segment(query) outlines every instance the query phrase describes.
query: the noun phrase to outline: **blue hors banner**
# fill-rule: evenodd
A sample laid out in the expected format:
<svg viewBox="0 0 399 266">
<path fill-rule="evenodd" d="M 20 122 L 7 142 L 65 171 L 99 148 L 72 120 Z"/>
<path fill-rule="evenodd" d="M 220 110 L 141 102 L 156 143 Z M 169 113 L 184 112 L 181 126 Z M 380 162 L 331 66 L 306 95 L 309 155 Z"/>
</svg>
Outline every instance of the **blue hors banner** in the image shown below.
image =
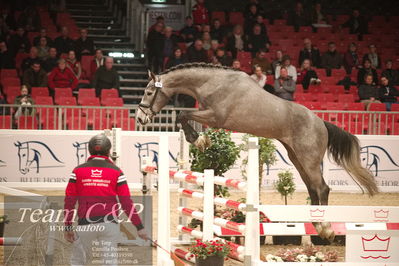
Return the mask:
<svg viewBox="0 0 399 266">
<path fill-rule="evenodd" d="M 88 142 L 91 137 L 101 131 L 20 131 L 0 130 L 0 182 L 25 182 L 62 183 L 67 182 L 70 172 L 78 165 L 86 161 L 89 155 L 88 150 Z M 169 138 L 169 164 L 171 169 L 176 169 L 178 165 L 180 148 L 179 133 L 153 132 L 132 132 L 122 131 L 120 137 L 120 150 L 118 154 L 118 164 L 122 169 L 127 177 L 129 183 L 136 183 L 140 186 L 143 181 L 143 175 L 140 170 L 141 160 L 145 157 L 149 157 L 150 163 L 156 166 L 159 160 L 158 152 L 159 134 L 166 134 Z M 382 192 L 399 192 L 399 136 L 369 136 L 359 136 L 361 148 L 361 162 L 363 166 L 370 170 Z M 264 189 L 271 190 L 279 172 L 289 170 L 293 172 L 298 191 L 305 191 L 306 189 L 298 173 L 289 158 L 285 149 L 279 142 L 275 141 L 277 149 L 277 163 L 271 167 L 264 166 L 262 185 Z M 333 191 L 362 192 L 347 172 L 328 159 L 327 154 L 321 166 L 324 178 Z M 242 179 L 241 161 L 246 157 L 245 152 L 241 152 L 241 158 L 237 161 L 235 166 L 224 175 L 229 178 Z M 188 154 L 188 144 L 184 141 L 183 163 L 188 165 L 189 161 Z M 233 133 L 232 138 L 237 144 L 241 144 L 243 135 Z"/>
</svg>

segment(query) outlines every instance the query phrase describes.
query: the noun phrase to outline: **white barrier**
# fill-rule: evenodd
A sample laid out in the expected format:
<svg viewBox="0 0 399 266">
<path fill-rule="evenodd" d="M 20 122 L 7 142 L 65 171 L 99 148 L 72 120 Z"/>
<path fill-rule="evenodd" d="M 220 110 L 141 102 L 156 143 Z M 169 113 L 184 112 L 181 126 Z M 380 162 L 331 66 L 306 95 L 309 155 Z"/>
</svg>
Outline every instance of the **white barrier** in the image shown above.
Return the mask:
<svg viewBox="0 0 399 266">
<path fill-rule="evenodd" d="M 258 204 L 258 198 L 248 194 L 250 190 L 247 190 L 247 204 L 242 205 L 238 202 L 225 200 L 216 200 L 219 204 L 229 206 L 238 209 L 247 211 L 247 219 L 251 224 L 253 219 L 257 219 L 257 230 L 245 225 L 241 225 L 219 218 L 214 219 L 213 215 L 214 211 L 213 207 L 215 202 L 213 192 L 214 184 L 217 184 L 243 190 L 247 188 L 246 182 L 220 177 L 213 177 L 213 170 L 205 170 L 204 173 L 197 173 L 189 171 L 169 171 L 169 177 L 173 179 L 204 186 L 204 193 L 196 193 L 189 190 L 181 189 L 179 191 L 189 197 L 195 197 L 203 199 L 204 213 L 180 207 L 182 214 L 189 215 L 193 217 L 200 218 L 203 222 L 203 232 L 191 229 L 181 225 L 178 226 L 178 230 L 183 233 L 205 240 L 209 240 L 214 238 L 213 229 L 215 221 L 218 225 L 244 232 L 248 239 L 252 238 L 259 233 L 259 213 L 253 208 L 247 208 Z M 162 217 L 162 227 L 158 221 L 158 243 L 167 250 L 171 250 L 170 243 L 170 209 L 169 194 L 170 192 L 169 179 L 167 175 L 168 156 L 167 149 L 161 149 L 168 143 L 167 138 L 160 138 L 159 163 L 159 170 L 152 166 L 144 165 L 142 168 L 143 172 L 155 174 L 159 173 L 158 217 Z M 248 266 L 254 257 L 259 258 L 259 251 L 254 247 L 259 244 L 259 238 L 252 241 L 246 241 L 245 247 L 229 242 L 231 249 L 230 255 L 234 258 L 245 261 Z M 248 174 L 251 180 L 258 180 L 258 138 L 250 138 L 249 143 Z M 167 265 L 169 262 L 167 255 L 162 249 L 158 248 L 158 265 Z M 249 185 L 258 187 L 257 181 L 253 182 Z M 185 254 L 179 257 L 186 258 Z"/>
</svg>

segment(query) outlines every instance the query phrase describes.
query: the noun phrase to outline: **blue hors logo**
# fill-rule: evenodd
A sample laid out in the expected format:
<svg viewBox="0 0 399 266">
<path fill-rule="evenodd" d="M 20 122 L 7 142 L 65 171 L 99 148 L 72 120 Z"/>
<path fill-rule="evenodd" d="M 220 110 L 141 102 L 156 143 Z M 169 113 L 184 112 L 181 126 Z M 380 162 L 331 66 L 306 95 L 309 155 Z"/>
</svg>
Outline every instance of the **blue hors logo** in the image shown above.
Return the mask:
<svg viewBox="0 0 399 266">
<path fill-rule="evenodd" d="M 0 167 L 6 167 L 7 165 L 5 161 L 1 160 L 0 161 Z"/>
<path fill-rule="evenodd" d="M 276 153 L 277 161 L 281 160 L 284 164 L 291 167 L 293 166 L 291 162 L 284 157 L 282 153 L 278 150 L 276 150 Z M 265 170 L 266 171 L 266 175 L 269 175 L 271 171 L 278 171 L 282 170 L 281 167 L 275 168 L 270 168 L 269 164 L 268 166 L 267 164 Z"/>
<path fill-rule="evenodd" d="M 374 175 L 374 176 L 378 176 L 380 172 L 399 171 L 399 167 L 398 163 L 395 162 L 390 153 L 386 151 L 383 147 L 374 145 L 368 145 L 370 146 L 366 146 L 362 147 L 360 152 L 361 154 L 361 161 L 363 166 L 371 171 Z M 381 169 L 380 167 L 381 161 L 384 161 L 384 166 L 387 167 L 388 163 L 394 169 Z"/>
<path fill-rule="evenodd" d="M 149 157 L 151 158 L 151 162 L 156 165 L 157 169 L 158 167 L 158 151 L 156 150 L 156 146 L 160 145 L 159 144 L 158 142 L 148 142 L 144 143 L 136 143 L 135 146 L 138 150 L 139 163 L 140 167 L 142 163 L 142 157 Z M 172 160 L 176 162 L 177 162 L 177 160 L 175 156 L 169 151 L 169 155 Z"/>
<path fill-rule="evenodd" d="M 76 149 L 77 166 L 83 163 L 87 160 L 89 154 L 88 149 L 88 142 L 75 142 L 72 144 Z"/>
<path fill-rule="evenodd" d="M 49 168 L 64 167 L 64 164 L 45 143 L 37 141 L 32 141 L 20 142 L 18 141 L 13 144 L 18 147 L 19 167 L 19 171 L 24 175 L 28 173 L 31 169 L 35 169 L 38 174 L 41 168 Z"/>
</svg>

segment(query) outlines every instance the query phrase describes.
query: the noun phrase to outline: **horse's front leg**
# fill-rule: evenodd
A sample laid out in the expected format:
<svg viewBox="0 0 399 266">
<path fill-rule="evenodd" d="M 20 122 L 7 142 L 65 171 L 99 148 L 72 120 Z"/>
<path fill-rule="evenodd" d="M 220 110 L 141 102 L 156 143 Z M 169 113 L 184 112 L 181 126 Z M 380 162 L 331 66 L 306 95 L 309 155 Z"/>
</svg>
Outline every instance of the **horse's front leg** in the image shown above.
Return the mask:
<svg viewBox="0 0 399 266">
<path fill-rule="evenodd" d="M 193 120 L 200 123 L 210 125 L 215 125 L 216 120 L 214 114 L 213 110 L 206 109 L 208 110 L 194 111 L 183 111 L 178 115 L 177 122 L 181 124 L 187 141 L 197 147 L 202 151 L 211 144 L 209 138 L 200 137 L 198 133 L 194 129 L 187 121 Z"/>
</svg>

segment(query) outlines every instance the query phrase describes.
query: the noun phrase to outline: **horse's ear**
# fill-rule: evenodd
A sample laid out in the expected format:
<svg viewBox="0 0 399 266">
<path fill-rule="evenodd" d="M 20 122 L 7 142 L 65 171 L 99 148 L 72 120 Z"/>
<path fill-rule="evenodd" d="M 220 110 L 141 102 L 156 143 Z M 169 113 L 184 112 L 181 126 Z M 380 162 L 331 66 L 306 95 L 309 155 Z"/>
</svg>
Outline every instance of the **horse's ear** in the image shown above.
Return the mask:
<svg viewBox="0 0 399 266">
<path fill-rule="evenodd" d="M 155 83 L 156 79 L 156 75 L 150 70 L 148 70 L 148 73 L 149 79 L 154 81 Z"/>
<path fill-rule="evenodd" d="M 19 141 L 18 141 L 13 144 L 17 147 L 20 147 L 21 146 L 21 142 Z"/>
</svg>

